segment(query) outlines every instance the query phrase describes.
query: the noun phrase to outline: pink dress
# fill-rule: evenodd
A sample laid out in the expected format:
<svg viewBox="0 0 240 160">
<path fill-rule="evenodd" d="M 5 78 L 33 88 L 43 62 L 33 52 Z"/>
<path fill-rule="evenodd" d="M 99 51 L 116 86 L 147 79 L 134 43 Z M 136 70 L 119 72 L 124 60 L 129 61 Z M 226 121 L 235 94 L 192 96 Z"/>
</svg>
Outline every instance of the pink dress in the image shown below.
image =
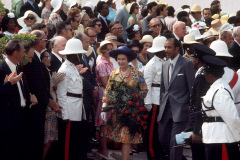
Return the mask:
<svg viewBox="0 0 240 160">
<path fill-rule="evenodd" d="M 103 57 L 102 56 L 98 62 L 97 61 L 96 68 L 96 74 L 98 82 L 100 86 L 98 93 L 98 102 L 96 114 L 95 121 L 95 126 L 107 125 L 106 124 L 106 122 L 101 120 L 102 101 L 102 99 L 104 95 L 105 88 L 103 86 L 101 81 L 101 77 L 110 76 L 113 70 L 114 70 L 113 63 L 108 61 Z M 107 119 L 110 118 L 111 114 L 112 113 L 108 112 L 107 117 Z"/>
</svg>

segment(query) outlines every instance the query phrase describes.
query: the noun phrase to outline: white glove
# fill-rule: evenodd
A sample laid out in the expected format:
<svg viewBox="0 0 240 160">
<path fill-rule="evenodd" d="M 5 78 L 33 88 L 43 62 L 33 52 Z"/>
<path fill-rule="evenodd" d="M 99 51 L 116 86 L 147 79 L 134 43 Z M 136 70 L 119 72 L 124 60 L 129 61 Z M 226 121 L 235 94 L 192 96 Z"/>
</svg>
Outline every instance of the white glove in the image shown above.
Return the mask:
<svg viewBox="0 0 240 160">
<path fill-rule="evenodd" d="M 146 108 L 148 112 L 152 109 L 152 104 L 145 104 L 145 108 Z"/>
<path fill-rule="evenodd" d="M 101 112 L 101 119 L 106 122 L 107 120 L 107 112 Z"/>
</svg>

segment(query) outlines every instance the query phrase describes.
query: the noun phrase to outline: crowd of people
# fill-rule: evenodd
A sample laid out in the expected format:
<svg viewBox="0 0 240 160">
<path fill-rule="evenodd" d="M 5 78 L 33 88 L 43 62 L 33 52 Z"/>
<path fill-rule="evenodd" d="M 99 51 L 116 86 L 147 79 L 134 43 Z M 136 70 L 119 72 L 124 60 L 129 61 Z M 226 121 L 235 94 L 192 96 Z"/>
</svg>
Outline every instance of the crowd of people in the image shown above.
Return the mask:
<svg viewBox="0 0 240 160">
<path fill-rule="evenodd" d="M 97 4 L 88 1 L 84 4 L 78 4 L 76 0 L 12 0 L 12 7 L 10 11 L 6 9 L 0 16 L 1 37 L 28 34 L 35 35 L 36 39 L 31 43 L 24 43 L 18 40 L 10 40 L 5 46 L 5 54 L 1 53 L 2 59 L 0 66 L 0 160 L 84 160 L 91 159 L 92 148 L 94 143 L 99 143 L 98 149 L 96 153 L 101 159 L 112 160 L 115 155 L 107 148 L 109 139 L 116 144 L 121 144 L 122 160 L 128 160 L 132 154 L 138 153 L 142 150 L 146 151 L 148 160 L 179 160 L 186 159 L 183 154 L 183 145 L 191 145 L 192 160 L 218 160 L 223 159 L 236 160 L 240 158 L 239 148 L 240 134 L 240 71 L 240 12 L 229 14 L 222 11 L 220 0 L 214 0 L 209 4 L 209 8 L 201 8 L 201 4 L 196 4 L 192 6 L 184 5 L 180 8 L 175 8 L 164 2 L 141 0 L 123 0 L 121 8 L 116 8 L 116 0 L 99 0 Z M 135 94 L 135 98 L 145 101 L 143 106 L 136 105 L 140 110 L 132 114 L 131 109 L 119 112 L 109 108 L 120 105 L 112 103 L 112 98 L 113 91 L 120 86 L 139 90 L 140 97 Z M 140 124 L 139 131 L 134 134 L 130 133 L 131 128 L 121 125 L 118 114 L 130 115 Z M 175 138 L 184 133 L 191 133 L 180 145 Z M 146 113 L 146 115 L 138 118 L 139 112 Z M 125 102 L 129 107 L 136 104 Z"/>
</svg>

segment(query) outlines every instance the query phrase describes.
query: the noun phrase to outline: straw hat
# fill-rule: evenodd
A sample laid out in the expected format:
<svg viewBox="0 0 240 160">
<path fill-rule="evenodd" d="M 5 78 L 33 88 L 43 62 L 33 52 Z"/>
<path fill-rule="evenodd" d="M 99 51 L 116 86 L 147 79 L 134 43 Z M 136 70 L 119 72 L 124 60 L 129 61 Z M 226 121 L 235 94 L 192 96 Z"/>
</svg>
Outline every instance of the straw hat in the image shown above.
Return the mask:
<svg viewBox="0 0 240 160">
<path fill-rule="evenodd" d="M 219 33 L 218 32 L 220 28 L 222 25 L 221 21 L 218 19 L 216 19 L 212 21 L 211 24 L 211 28 L 208 30 L 210 31 L 214 34 L 212 35 L 218 35 Z"/>
<path fill-rule="evenodd" d="M 153 43 L 153 37 L 150 35 L 144 35 L 140 41 L 138 42 L 143 43 L 147 43 L 145 42 Z"/>
<path fill-rule="evenodd" d="M 36 21 L 35 23 L 41 23 L 42 21 L 42 19 L 34 12 L 30 10 L 29 10 L 25 12 L 23 17 L 18 18 L 17 21 L 19 25 L 23 28 L 27 27 L 26 26 L 25 22 L 24 21 L 25 17 L 26 19 L 28 15 L 31 14 L 35 17 Z"/>
<path fill-rule="evenodd" d="M 191 31 L 190 29 L 189 34 L 191 34 L 195 36 L 195 40 L 199 40 L 205 38 L 205 37 L 203 34 L 202 36 L 199 30 L 200 29 L 195 28 L 191 29 Z"/>
<path fill-rule="evenodd" d="M 51 0 L 51 5 L 53 8 L 52 12 L 56 12 L 57 11 L 61 8 L 63 1 L 64 0 Z M 73 0 L 71 0 L 71 1 L 72 1 Z"/>
<path fill-rule="evenodd" d="M 112 44 L 113 45 L 113 49 L 117 49 L 117 48 L 116 44 L 115 44 L 108 40 L 105 40 L 101 42 L 100 45 L 97 50 L 97 53 L 101 55 L 102 54 L 101 51 L 100 51 L 103 46 L 107 44 Z"/>
<path fill-rule="evenodd" d="M 196 4 L 195 3 L 191 9 L 191 12 L 201 12 L 202 11 L 200 6 Z"/>
<path fill-rule="evenodd" d="M 153 53 L 159 52 L 165 50 L 165 49 L 164 45 L 167 40 L 166 37 L 162 36 L 159 37 L 159 36 L 155 38 L 154 37 L 152 47 L 147 50 L 148 52 Z"/>
<path fill-rule="evenodd" d="M 229 15 L 227 14 L 222 16 L 221 16 L 220 20 L 222 23 L 223 24 L 227 23 L 228 21 Z"/>
<path fill-rule="evenodd" d="M 111 33 L 110 33 L 105 36 L 105 40 L 107 40 L 117 45 L 118 46 L 124 46 L 125 44 L 126 43 L 122 43 L 117 40 L 117 36 L 116 36 Z"/>
<path fill-rule="evenodd" d="M 131 2 L 133 3 L 128 3 L 126 7 L 126 9 L 128 12 L 129 14 L 132 6 L 135 2 Z"/>
<path fill-rule="evenodd" d="M 155 2 L 159 5 L 161 4 L 165 4 L 166 6 L 167 7 L 168 7 L 168 3 L 165 3 L 161 1 L 159 1 Z"/>
<path fill-rule="evenodd" d="M 218 40 L 213 42 L 212 42 L 210 46 L 210 48 L 216 52 L 216 56 L 227 57 L 234 57 L 229 53 L 227 45 L 224 41 L 220 40 Z"/>
<path fill-rule="evenodd" d="M 203 34 L 205 37 L 203 40 L 209 39 L 210 38 L 218 36 L 216 35 L 212 35 L 214 34 L 210 31 L 206 32 Z"/>
<path fill-rule="evenodd" d="M 195 36 L 191 34 L 186 35 L 184 36 L 182 44 L 184 45 L 185 44 L 192 44 L 199 43 L 195 40 Z"/>
<path fill-rule="evenodd" d="M 66 45 L 64 50 L 58 52 L 63 55 L 78 54 L 86 53 L 87 51 L 84 50 L 82 44 L 82 42 L 78 39 L 71 39 L 67 41 Z"/>
</svg>

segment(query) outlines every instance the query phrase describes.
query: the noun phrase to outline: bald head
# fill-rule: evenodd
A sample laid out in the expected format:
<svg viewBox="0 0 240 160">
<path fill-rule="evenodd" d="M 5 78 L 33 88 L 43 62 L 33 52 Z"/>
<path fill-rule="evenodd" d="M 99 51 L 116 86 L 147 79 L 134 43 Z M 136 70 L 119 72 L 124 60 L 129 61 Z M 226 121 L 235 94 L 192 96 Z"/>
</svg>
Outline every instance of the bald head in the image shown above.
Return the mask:
<svg viewBox="0 0 240 160">
<path fill-rule="evenodd" d="M 56 53 L 57 54 L 61 57 L 63 57 L 63 55 L 59 54 L 59 51 L 61 51 L 65 49 L 66 42 L 67 42 L 66 38 L 65 38 L 62 36 L 58 36 L 54 38 L 51 43 L 52 43 L 52 52 Z"/>
<path fill-rule="evenodd" d="M 185 36 L 186 32 L 186 26 L 184 22 L 178 21 L 174 23 L 173 28 L 173 33 L 177 36 L 179 37 L 177 38 L 183 38 Z"/>
<path fill-rule="evenodd" d="M 36 35 L 37 39 L 33 45 L 35 50 L 39 52 L 40 54 L 42 50 L 46 48 L 47 38 L 47 37 L 43 31 L 39 30 L 35 30 L 30 33 Z"/>
</svg>

